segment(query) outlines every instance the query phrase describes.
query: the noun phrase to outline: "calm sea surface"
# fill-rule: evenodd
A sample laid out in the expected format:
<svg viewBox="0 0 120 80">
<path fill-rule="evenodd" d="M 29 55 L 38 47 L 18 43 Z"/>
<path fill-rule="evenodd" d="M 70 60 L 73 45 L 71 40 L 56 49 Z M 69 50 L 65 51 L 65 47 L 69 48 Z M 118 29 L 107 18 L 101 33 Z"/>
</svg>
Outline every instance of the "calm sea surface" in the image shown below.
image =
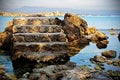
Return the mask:
<svg viewBox="0 0 120 80">
<path fill-rule="evenodd" d="M 117 55 L 116 60 L 117 58 L 120 54 L 120 42 L 119 42 L 117 37 L 120 32 L 119 30 L 115 31 L 116 34 L 114 35 L 110 35 L 109 31 L 105 29 L 112 29 L 110 28 L 120 29 L 120 16 L 82 16 L 82 18 L 86 20 L 88 24 L 88 26 L 94 26 L 98 29 L 104 29 L 100 31 L 105 33 L 107 33 L 105 34 L 109 37 L 108 41 L 109 39 L 109 43 L 107 48 L 105 49 L 98 49 L 95 44 L 91 43 L 89 44 L 91 45 L 87 46 L 75 55 L 70 58 L 70 60 L 77 63 L 77 65 L 86 65 L 90 67 L 94 66 L 94 64 L 92 64 L 89 60 L 89 59 L 94 57 L 94 55 L 101 55 L 101 51 L 102 52 L 106 50 L 113 50 L 117 51 Z M 8 72 L 12 72 L 13 68 L 12 67 L 12 63 L 10 61 L 11 61 L 7 55 L 7 57 L 5 56 L 0 56 L 0 60 L 1 64 L 3 61 L 4 66 L 5 64 L 6 69 Z M 12 21 L 13 17 L 6 17 L 0 16 L 0 32 L 4 31 L 5 27 L 6 27 L 6 23 L 9 21 Z M 106 65 L 104 66 L 106 70 L 112 69 L 113 70 L 120 70 L 120 68 L 118 67 L 113 66 L 109 65 L 104 64 Z M 61 19 L 63 19 L 63 17 L 58 17 Z M 8 61 L 6 61 L 7 59 Z M 6 58 L 3 58 L 4 57 Z M 4 62 L 5 61 L 7 62 Z"/>
<path fill-rule="evenodd" d="M 6 23 L 9 21 L 12 21 L 13 17 L 1 16 L 0 17 L 0 32 L 4 31 L 5 27 L 6 27 Z"/>
</svg>

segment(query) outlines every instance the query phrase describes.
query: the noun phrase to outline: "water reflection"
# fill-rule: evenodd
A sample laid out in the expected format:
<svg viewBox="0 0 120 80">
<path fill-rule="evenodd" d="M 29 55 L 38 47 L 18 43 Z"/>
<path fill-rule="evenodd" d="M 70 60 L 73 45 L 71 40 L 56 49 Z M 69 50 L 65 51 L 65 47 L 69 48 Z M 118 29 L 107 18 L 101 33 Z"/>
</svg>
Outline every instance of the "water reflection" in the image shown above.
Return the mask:
<svg viewBox="0 0 120 80">
<path fill-rule="evenodd" d="M 120 48 L 119 50 L 120 46 L 120 42 L 118 40 L 118 34 L 120 31 L 120 30 L 115 31 L 115 35 L 111 35 L 108 30 L 103 30 L 100 32 L 104 32 L 109 38 L 108 37 L 109 43 L 107 47 L 108 48 L 102 49 L 98 49 L 95 44 L 91 43 L 89 44 L 91 45 L 87 46 L 79 52 L 77 52 L 79 53 L 75 55 L 70 58 L 70 60 L 77 63 L 77 65 L 81 65 L 79 66 L 86 65 L 92 67 L 92 68 L 95 67 L 95 64 L 93 64 L 90 62 L 90 58 L 92 58 L 96 55 L 97 55 L 101 56 L 101 54 L 103 51 L 110 50 L 114 50 L 118 53 L 117 54 L 116 58 L 113 59 L 118 59 L 118 58 L 120 54 Z M 120 70 L 120 67 L 115 66 L 111 65 L 109 65 L 105 64 L 104 66 L 105 70 Z"/>
</svg>

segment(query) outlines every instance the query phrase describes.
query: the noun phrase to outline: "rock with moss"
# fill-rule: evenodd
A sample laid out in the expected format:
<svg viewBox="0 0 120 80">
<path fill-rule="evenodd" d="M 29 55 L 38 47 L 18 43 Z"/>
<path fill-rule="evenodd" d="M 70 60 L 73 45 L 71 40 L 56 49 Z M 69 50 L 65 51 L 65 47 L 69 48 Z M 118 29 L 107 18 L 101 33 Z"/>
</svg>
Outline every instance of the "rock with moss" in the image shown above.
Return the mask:
<svg viewBox="0 0 120 80">
<path fill-rule="evenodd" d="M 107 73 L 113 80 L 119 80 L 120 78 L 120 71 L 116 71 L 108 70 Z"/>
</svg>

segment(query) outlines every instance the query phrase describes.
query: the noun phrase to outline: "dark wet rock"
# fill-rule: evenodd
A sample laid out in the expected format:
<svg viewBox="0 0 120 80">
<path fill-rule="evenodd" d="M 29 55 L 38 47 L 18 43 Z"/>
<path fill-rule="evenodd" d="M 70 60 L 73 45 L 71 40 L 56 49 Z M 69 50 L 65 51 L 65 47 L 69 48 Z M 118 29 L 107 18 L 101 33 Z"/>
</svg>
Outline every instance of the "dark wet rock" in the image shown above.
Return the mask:
<svg viewBox="0 0 120 80">
<path fill-rule="evenodd" d="M 112 64 L 115 66 L 119 66 L 120 68 L 120 59 L 116 60 L 113 60 Z"/>
<path fill-rule="evenodd" d="M 93 69 L 91 72 L 91 77 L 87 80 L 114 80 L 108 75 L 110 74 L 108 74 L 105 72 L 104 72 L 97 70 L 94 71 Z"/>
<path fill-rule="evenodd" d="M 120 42 L 120 32 L 118 35 L 118 39 Z"/>
<path fill-rule="evenodd" d="M 101 52 L 103 53 L 101 54 L 107 58 L 115 58 L 117 53 L 115 52 L 117 51 L 112 50 L 107 51 Z"/>
<path fill-rule="evenodd" d="M 93 63 L 96 62 L 104 63 L 106 61 L 106 57 L 102 56 L 100 56 L 96 55 L 96 56 L 93 57 L 95 58 L 91 58 L 91 60 Z"/>
<path fill-rule="evenodd" d="M 112 80 L 119 80 L 120 78 L 120 71 L 114 71 L 110 70 L 108 72 L 107 70 L 107 74 L 111 77 Z"/>
<path fill-rule="evenodd" d="M 16 75 L 10 74 L 9 74 L 5 71 L 6 70 L 2 68 L 0 64 L 0 80 L 16 80 L 18 79 L 14 76 Z"/>
<path fill-rule="evenodd" d="M 12 44 L 11 45 L 11 40 L 12 36 L 11 38 L 11 33 L 7 32 L 0 32 L 0 49 L 7 50 L 5 51 L 10 51 L 10 48 Z"/>
<path fill-rule="evenodd" d="M 101 49 L 106 48 L 107 48 L 107 44 L 109 43 L 99 42 L 96 44 L 97 48 Z"/>
<path fill-rule="evenodd" d="M 10 80 L 10 78 L 6 75 L 4 71 L 0 70 L 0 80 Z"/>
<path fill-rule="evenodd" d="M 0 33 L 0 49 L 7 51 L 11 51 L 12 41 L 12 24 L 13 26 L 12 22 L 8 22 L 7 24 L 7 28 L 6 26 L 5 31 L 1 32 Z"/>
<path fill-rule="evenodd" d="M 89 76 L 89 71 L 83 69 L 79 67 L 73 67 L 72 69 L 70 65 L 72 64 L 73 66 L 74 64 L 69 62 L 69 63 L 68 63 L 64 65 L 53 65 L 41 68 L 39 68 L 33 69 L 33 73 L 30 74 L 29 79 L 31 80 L 44 78 L 44 79 L 59 80 L 59 79 L 62 80 L 67 79 L 65 80 L 72 79 L 83 80 L 89 77 L 90 75 Z M 69 66 L 67 65 L 69 64 Z"/>
</svg>

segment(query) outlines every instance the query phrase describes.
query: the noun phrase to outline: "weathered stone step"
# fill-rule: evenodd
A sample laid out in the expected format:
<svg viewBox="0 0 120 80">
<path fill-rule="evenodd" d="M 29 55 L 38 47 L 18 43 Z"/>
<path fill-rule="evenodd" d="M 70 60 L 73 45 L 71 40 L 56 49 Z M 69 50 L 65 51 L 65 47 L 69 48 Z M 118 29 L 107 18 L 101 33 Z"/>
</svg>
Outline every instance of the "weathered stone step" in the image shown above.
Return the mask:
<svg viewBox="0 0 120 80">
<path fill-rule="evenodd" d="M 67 42 L 67 39 L 65 34 L 63 33 L 15 33 L 17 34 L 13 34 L 14 42 Z"/>
<path fill-rule="evenodd" d="M 46 33 L 46 32 L 50 33 L 54 33 L 63 31 L 61 26 L 55 25 L 36 25 L 38 26 L 32 25 L 24 25 L 22 26 L 13 26 L 13 33 Z"/>
<path fill-rule="evenodd" d="M 62 51 L 48 52 L 50 51 L 44 52 L 24 52 L 16 51 L 13 57 L 15 58 L 13 59 L 21 58 L 19 57 L 24 57 L 30 60 L 34 60 L 38 62 L 42 62 L 40 61 L 45 62 L 56 59 L 58 60 L 59 59 L 64 59 L 67 55 L 68 57 L 68 51 Z M 61 57 L 60 58 L 60 56 L 61 56 Z"/>
<path fill-rule="evenodd" d="M 59 51 L 68 50 L 68 46 L 67 46 L 66 42 L 40 42 L 42 43 L 34 42 L 29 42 L 31 43 L 27 42 L 26 43 L 20 42 L 14 42 L 13 47 L 13 51 L 28 52 L 26 51 L 35 52 L 41 52 L 52 51 L 50 52 L 55 51 Z"/>
<path fill-rule="evenodd" d="M 31 25 L 40 25 L 44 24 L 48 25 L 56 23 L 55 22 L 55 18 L 49 17 L 17 17 L 19 18 L 14 18 L 13 20 L 13 24 L 16 25 L 28 25 L 26 24 Z"/>
</svg>

